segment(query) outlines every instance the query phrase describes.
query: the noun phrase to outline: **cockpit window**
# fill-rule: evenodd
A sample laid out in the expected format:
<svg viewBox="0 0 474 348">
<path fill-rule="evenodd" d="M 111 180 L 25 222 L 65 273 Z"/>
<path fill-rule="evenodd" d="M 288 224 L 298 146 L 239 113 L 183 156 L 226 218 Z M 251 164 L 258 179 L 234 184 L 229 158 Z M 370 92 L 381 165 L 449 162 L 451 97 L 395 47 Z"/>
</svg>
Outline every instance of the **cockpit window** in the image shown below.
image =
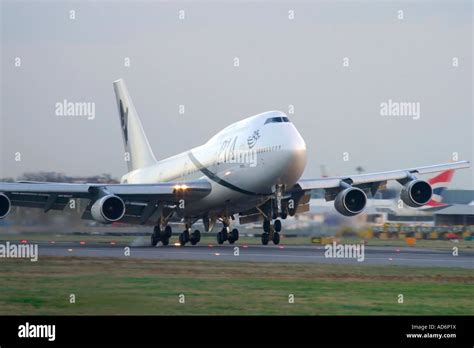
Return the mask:
<svg viewBox="0 0 474 348">
<path fill-rule="evenodd" d="M 269 118 L 265 121 L 265 125 L 269 123 L 277 123 L 286 122 L 290 122 L 289 118 L 287 117 L 272 117 L 270 118 Z"/>
</svg>

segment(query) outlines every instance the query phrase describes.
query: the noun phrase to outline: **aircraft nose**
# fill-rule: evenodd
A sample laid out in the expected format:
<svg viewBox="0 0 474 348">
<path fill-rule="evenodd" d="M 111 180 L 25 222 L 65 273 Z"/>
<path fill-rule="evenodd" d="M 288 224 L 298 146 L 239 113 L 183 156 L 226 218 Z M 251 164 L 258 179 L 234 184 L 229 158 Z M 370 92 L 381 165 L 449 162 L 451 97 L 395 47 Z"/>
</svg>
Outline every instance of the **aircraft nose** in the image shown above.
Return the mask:
<svg viewBox="0 0 474 348">
<path fill-rule="evenodd" d="M 284 172 L 282 179 L 287 186 L 292 186 L 299 180 L 303 173 L 307 162 L 306 145 L 305 141 L 295 127 L 292 124 L 287 135 L 286 156 L 286 164 Z"/>
</svg>

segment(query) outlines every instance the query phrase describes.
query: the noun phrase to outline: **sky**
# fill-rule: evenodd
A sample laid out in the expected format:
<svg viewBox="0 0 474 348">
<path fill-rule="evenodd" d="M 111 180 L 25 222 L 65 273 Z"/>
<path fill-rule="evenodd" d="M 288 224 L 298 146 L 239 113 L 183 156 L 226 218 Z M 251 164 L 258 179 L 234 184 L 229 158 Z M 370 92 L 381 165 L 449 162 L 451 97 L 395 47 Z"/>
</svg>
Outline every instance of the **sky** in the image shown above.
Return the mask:
<svg viewBox="0 0 474 348">
<path fill-rule="evenodd" d="M 473 161 L 473 46 L 472 29 L 473 13 L 471 1 L 197 1 L 125 1 L 60 2 L 1 1 L 1 52 L 0 177 L 18 177 L 24 172 L 55 171 L 78 176 L 106 173 L 119 177 L 126 173 L 119 119 L 112 82 L 124 77 L 156 157 L 162 159 L 202 144 L 222 128 L 241 119 L 269 110 L 280 110 L 287 113 L 306 141 L 309 160 L 303 177 L 320 177 L 322 165 L 329 175 L 352 174 L 359 165 L 367 172 L 397 169 L 448 162 L 456 159 Z M 94 104 L 95 116 L 57 115 L 57 104 L 65 101 L 76 103 L 85 102 Z M 474 189 L 473 170 L 460 170 L 454 177 L 452 188 Z M 382 105 L 410 105 L 414 108 L 400 115 L 382 113 Z"/>
</svg>

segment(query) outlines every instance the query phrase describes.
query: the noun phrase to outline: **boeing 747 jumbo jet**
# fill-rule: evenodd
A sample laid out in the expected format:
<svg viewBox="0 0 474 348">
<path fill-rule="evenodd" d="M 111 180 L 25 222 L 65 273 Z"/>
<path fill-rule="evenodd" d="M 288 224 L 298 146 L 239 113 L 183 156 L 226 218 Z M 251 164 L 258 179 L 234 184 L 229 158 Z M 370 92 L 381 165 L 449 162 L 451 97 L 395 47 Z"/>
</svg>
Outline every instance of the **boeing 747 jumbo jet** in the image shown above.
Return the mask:
<svg viewBox="0 0 474 348">
<path fill-rule="evenodd" d="M 326 201 L 334 201 L 334 207 L 340 213 L 347 216 L 353 216 L 362 212 L 367 202 L 367 196 L 372 196 L 389 180 L 397 180 L 402 186 L 401 199 L 408 207 L 420 207 L 431 201 L 433 190 L 428 182 L 418 179 L 415 175 L 469 167 L 469 162 L 464 161 L 383 172 L 312 179 L 300 179 L 307 161 L 305 141 L 288 117 L 283 112 L 269 111 L 239 121 L 222 130 L 202 145 L 169 158 L 157 161 L 151 149 L 124 81 L 120 79 L 113 83 L 117 101 L 129 173 L 122 177 L 120 184 L 80 184 L 29 182 L 0 183 L 0 218 L 5 218 L 13 206 L 41 208 L 46 212 L 50 210 L 63 210 L 71 199 L 88 199 L 89 203 L 82 215 L 82 219 L 92 219 L 101 223 L 111 223 L 119 221 L 130 224 L 147 224 L 155 226 L 151 238 L 151 245 L 155 246 L 160 242 L 167 246 L 172 233 L 171 223 L 183 223 L 185 227 L 179 238 L 181 245 L 199 243 L 201 236 L 200 230 L 191 231 L 193 224 L 202 219 L 206 233 L 210 232 L 218 220 L 224 227 L 216 234 L 219 245 L 227 241 L 232 244 L 240 238 L 237 228 L 231 229 L 231 221 L 238 217 L 241 224 L 261 221 L 263 230 L 261 238 L 262 244 L 280 243 L 281 219 L 308 211 L 311 189 L 324 189 Z"/>
</svg>

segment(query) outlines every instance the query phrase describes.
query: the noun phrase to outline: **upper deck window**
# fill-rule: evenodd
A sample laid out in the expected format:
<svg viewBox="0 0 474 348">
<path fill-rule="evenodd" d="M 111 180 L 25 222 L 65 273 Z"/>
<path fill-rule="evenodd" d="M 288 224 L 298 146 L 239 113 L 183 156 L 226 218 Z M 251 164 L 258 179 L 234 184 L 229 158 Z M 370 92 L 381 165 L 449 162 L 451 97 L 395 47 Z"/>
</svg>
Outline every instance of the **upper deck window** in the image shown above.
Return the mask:
<svg viewBox="0 0 474 348">
<path fill-rule="evenodd" d="M 271 117 L 266 120 L 264 124 L 273 123 L 290 122 L 290 121 L 288 117 Z"/>
</svg>

